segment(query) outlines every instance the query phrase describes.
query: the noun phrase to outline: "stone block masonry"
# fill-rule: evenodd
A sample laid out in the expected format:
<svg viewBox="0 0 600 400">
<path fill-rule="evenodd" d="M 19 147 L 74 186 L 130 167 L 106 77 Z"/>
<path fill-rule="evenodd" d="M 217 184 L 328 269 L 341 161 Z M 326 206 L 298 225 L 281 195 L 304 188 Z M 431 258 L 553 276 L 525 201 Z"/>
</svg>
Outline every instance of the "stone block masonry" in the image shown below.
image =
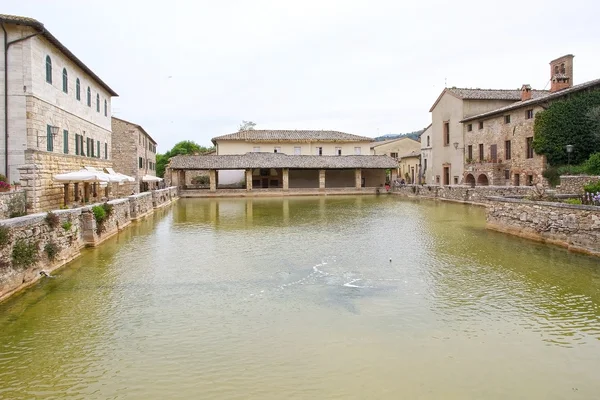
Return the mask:
<svg viewBox="0 0 600 400">
<path fill-rule="evenodd" d="M 100 229 L 93 213 L 93 207 L 102 205 L 101 203 L 75 209 L 53 211 L 58 220 L 51 224 L 48 213 L 39 213 L 0 221 L 0 301 L 35 282 L 41 277 L 40 271 L 50 272 L 64 265 L 81 254 L 81 249 L 87 246 L 96 246 L 117 233 L 135 220 L 151 214 L 154 209 L 169 204 L 177 198 L 177 188 L 171 187 L 107 202 L 110 213 Z"/>
<path fill-rule="evenodd" d="M 592 255 L 600 256 L 600 207 L 595 206 L 573 205 L 560 203 L 538 202 L 525 200 L 491 197 L 487 200 L 491 203 L 487 209 L 487 228 L 529 239 L 561 246 L 570 250 Z"/>
<path fill-rule="evenodd" d="M 399 195 L 409 197 L 416 197 L 433 198 L 450 201 L 481 204 L 484 205 L 489 203 L 488 196 L 525 197 L 533 192 L 533 187 L 525 186 L 483 186 L 479 187 L 463 186 L 412 185 L 406 185 L 393 188 L 393 192 Z"/>
<path fill-rule="evenodd" d="M 560 176 L 560 185 L 556 187 L 557 193 L 562 194 L 581 194 L 585 193 L 583 187 L 591 183 L 595 183 L 600 182 L 600 176 Z"/>
<path fill-rule="evenodd" d="M 0 193 L 0 220 L 10 218 L 16 215 L 24 215 L 26 212 L 26 198 L 25 191 L 21 190 L 16 191 Z"/>
</svg>

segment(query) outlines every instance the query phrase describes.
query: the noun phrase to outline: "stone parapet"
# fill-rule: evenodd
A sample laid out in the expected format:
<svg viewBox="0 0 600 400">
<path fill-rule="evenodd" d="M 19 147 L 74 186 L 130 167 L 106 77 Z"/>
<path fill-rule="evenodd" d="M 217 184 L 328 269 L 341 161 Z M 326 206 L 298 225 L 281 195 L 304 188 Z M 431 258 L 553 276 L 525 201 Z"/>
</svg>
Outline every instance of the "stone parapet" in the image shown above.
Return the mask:
<svg viewBox="0 0 600 400">
<path fill-rule="evenodd" d="M 444 200 L 472 203 L 485 204 L 489 203 L 488 196 L 523 197 L 533 193 L 533 187 L 525 186 L 488 186 L 474 187 L 462 185 L 449 186 L 427 185 L 405 185 L 403 186 L 397 186 L 393 188 L 393 192 L 402 196 L 413 197 L 436 198 Z"/>
<path fill-rule="evenodd" d="M 588 184 L 600 182 L 600 176 L 587 176 L 582 175 L 578 176 L 560 176 L 560 185 L 556 187 L 557 193 L 562 194 L 583 194 L 584 192 L 583 187 Z"/>
<path fill-rule="evenodd" d="M 26 195 L 24 190 L 15 190 L 17 191 L 5 192 L 0 192 L 0 219 L 5 219 L 13 217 L 17 215 L 24 215 L 26 212 Z"/>
<path fill-rule="evenodd" d="M 491 197 L 487 200 L 491 203 L 487 209 L 486 228 L 538 241 L 566 247 L 570 250 L 597 256 L 600 256 L 600 206 L 573 205 L 562 203 L 540 202 L 518 199 L 510 199 L 498 197 Z"/>
</svg>

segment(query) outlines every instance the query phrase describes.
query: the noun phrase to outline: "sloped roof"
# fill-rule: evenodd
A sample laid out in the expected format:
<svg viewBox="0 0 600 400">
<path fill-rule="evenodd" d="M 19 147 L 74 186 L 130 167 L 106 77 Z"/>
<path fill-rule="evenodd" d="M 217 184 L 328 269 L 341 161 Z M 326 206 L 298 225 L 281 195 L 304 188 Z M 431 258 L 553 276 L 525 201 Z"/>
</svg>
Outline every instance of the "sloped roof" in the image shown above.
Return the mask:
<svg viewBox="0 0 600 400">
<path fill-rule="evenodd" d="M 400 137 L 398 138 L 381 141 L 377 141 L 373 142 L 370 144 L 370 148 L 374 148 L 382 145 L 398 141 L 408 139 L 416 142 L 418 143 L 420 142 L 416 140 L 406 136 L 404 137 Z"/>
<path fill-rule="evenodd" d="M 577 85 L 552 93 L 549 92 L 544 96 L 524 101 L 519 101 L 501 108 L 480 114 L 463 119 L 461 122 L 471 121 L 477 119 L 484 119 L 516 109 L 524 107 L 529 107 L 537 104 L 554 100 L 582 91 L 595 88 L 600 89 L 600 79 L 590 81 Z"/>
<path fill-rule="evenodd" d="M 136 127 L 142 131 L 153 143 L 153 144 L 157 145 L 157 143 L 147 132 L 142 126 L 132 122 L 119 118 L 112 116 L 111 118 L 125 123 Z"/>
<path fill-rule="evenodd" d="M 420 157 L 420 151 L 412 151 L 408 153 L 406 153 L 404 154 L 399 157 L 400 159 L 405 158 Z"/>
<path fill-rule="evenodd" d="M 104 82 L 88 67 L 65 46 L 45 28 L 43 24 L 32 18 L 12 15 L 0 14 L 0 23 L 20 25 L 32 27 L 48 40 L 51 43 L 55 46 L 80 68 L 90 76 L 104 88 L 108 92 L 113 96 L 117 96 L 119 95 Z"/>
<path fill-rule="evenodd" d="M 513 89 L 495 89 L 461 88 L 454 87 L 450 88 L 445 88 L 441 93 L 432 106 L 429 111 L 432 112 L 432 111 L 446 92 L 460 99 L 467 100 L 497 100 L 516 101 L 520 101 L 521 97 L 521 90 L 519 89 L 511 90 Z M 540 90 L 531 90 L 532 98 L 538 98 L 547 95 L 550 91 Z"/>
<path fill-rule="evenodd" d="M 246 130 L 216 137 L 211 140 L 215 145 L 217 141 L 224 140 L 232 140 L 252 142 L 263 142 L 267 141 L 271 142 L 288 141 L 301 142 L 305 141 L 316 142 L 371 142 L 372 138 L 355 135 L 337 131 L 300 130 Z"/>
<path fill-rule="evenodd" d="M 334 156 L 300 155 L 288 155 L 281 153 L 256 152 L 237 155 L 179 155 L 170 159 L 170 169 L 179 169 L 196 170 L 219 169 L 273 168 L 312 169 L 344 169 L 359 168 L 384 169 L 397 167 L 397 161 L 390 157 L 386 156 L 362 155 Z"/>
</svg>

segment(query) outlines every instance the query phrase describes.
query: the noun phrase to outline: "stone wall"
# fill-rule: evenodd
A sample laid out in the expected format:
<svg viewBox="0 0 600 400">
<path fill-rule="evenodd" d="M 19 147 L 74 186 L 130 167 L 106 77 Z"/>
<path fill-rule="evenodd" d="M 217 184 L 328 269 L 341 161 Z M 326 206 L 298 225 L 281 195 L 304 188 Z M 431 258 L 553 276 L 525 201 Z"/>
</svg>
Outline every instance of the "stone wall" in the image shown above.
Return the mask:
<svg viewBox="0 0 600 400">
<path fill-rule="evenodd" d="M 438 198 L 446 200 L 472 203 L 485 204 L 489 203 L 488 196 L 523 197 L 532 193 L 534 187 L 522 186 L 517 187 L 507 186 L 490 186 L 472 187 L 463 185 L 449 186 L 425 185 L 407 185 L 393 188 L 393 192 L 402 196 L 413 197 Z"/>
<path fill-rule="evenodd" d="M 596 183 L 600 181 L 600 176 L 560 176 L 560 185 L 556 187 L 557 193 L 564 194 L 584 194 L 583 186 L 592 183 Z"/>
<path fill-rule="evenodd" d="M 489 197 L 490 205 L 487 209 L 487 228 L 498 231 L 534 240 L 566 247 L 570 250 L 581 252 L 593 255 L 600 256 L 600 207 L 596 206 L 572 205 L 561 203 L 537 202 L 525 200 Z"/>
<path fill-rule="evenodd" d="M 17 190 L 19 191 L 4 192 L 0 192 L 0 219 L 4 219 L 11 218 L 18 215 L 22 215 L 26 214 L 26 196 L 24 190 Z"/>
<path fill-rule="evenodd" d="M 153 212 L 153 196 L 158 206 L 168 204 L 177 198 L 177 188 L 171 187 L 157 192 L 131 196 L 127 198 L 108 201 L 111 210 L 100 230 L 93 213 L 93 206 L 104 206 L 100 203 L 75 209 L 52 211 L 57 220 L 53 223 L 48 213 L 39 213 L 0 221 L 0 300 L 31 284 L 40 278 L 40 271 L 49 272 L 65 264 L 79 255 L 82 248 L 86 246 L 96 246 L 129 225 L 133 221 Z M 35 259 L 29 259 L 23 256 L 24 250 L 32 254 Z"/>
<path fill-rule="evenodd" d="M 103 159 L 79 156 L 31 150 L 25 150 L 26 164 L 19 168 L 22 188 L 27 192 L 27 198 L 32 212 L 37 212 L 46 210 L 57 209 L 64 203 L 64 185 L 53 181 L 53 176 L 60 173 L 75 171 L 80 169 L 85 166 L 90 166 L 100 169 L 112 166 L 112 161 Z M 80 185 L 82 191 L 84 185 Z M 97 193 L 100 197 L 102 193 Z M 71 184 L 71 193 L 73 187 Z"/>
</svg>

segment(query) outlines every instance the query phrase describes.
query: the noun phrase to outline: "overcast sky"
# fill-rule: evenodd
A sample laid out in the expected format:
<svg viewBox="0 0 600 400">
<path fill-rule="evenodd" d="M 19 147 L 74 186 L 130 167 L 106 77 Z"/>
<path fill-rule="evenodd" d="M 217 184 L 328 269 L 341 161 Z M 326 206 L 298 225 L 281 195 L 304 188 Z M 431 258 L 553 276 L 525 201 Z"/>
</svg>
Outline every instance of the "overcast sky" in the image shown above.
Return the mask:
<svg viewBox="0 0 600 400">
<path fill-rule="evenodd" d="M 208 146 L 212 137 L 236 131 L 242 119 L 257 122 L 257 129 L 313 129 L 336 130 L 373 137 L 381 134 L 411 132 L 431 123 L 429 109 L 447 82 L 447 86 L 516 89 L 526 82 L 539 89 L 549 86 L 550 60 L 569 53 L 575 54 L 574 84 L 600 77 L 600 3 L 593 0 L 501 1 L 397 1 L 309 0 L 117 1 L 3 0 L 0 12 L 36 18 L 121 96 L 113 100 L 113 115 L 142 125 L 159 142 L 159 153 L 171 148 L 177 141 L 189 139 Z"/>
</svg>

